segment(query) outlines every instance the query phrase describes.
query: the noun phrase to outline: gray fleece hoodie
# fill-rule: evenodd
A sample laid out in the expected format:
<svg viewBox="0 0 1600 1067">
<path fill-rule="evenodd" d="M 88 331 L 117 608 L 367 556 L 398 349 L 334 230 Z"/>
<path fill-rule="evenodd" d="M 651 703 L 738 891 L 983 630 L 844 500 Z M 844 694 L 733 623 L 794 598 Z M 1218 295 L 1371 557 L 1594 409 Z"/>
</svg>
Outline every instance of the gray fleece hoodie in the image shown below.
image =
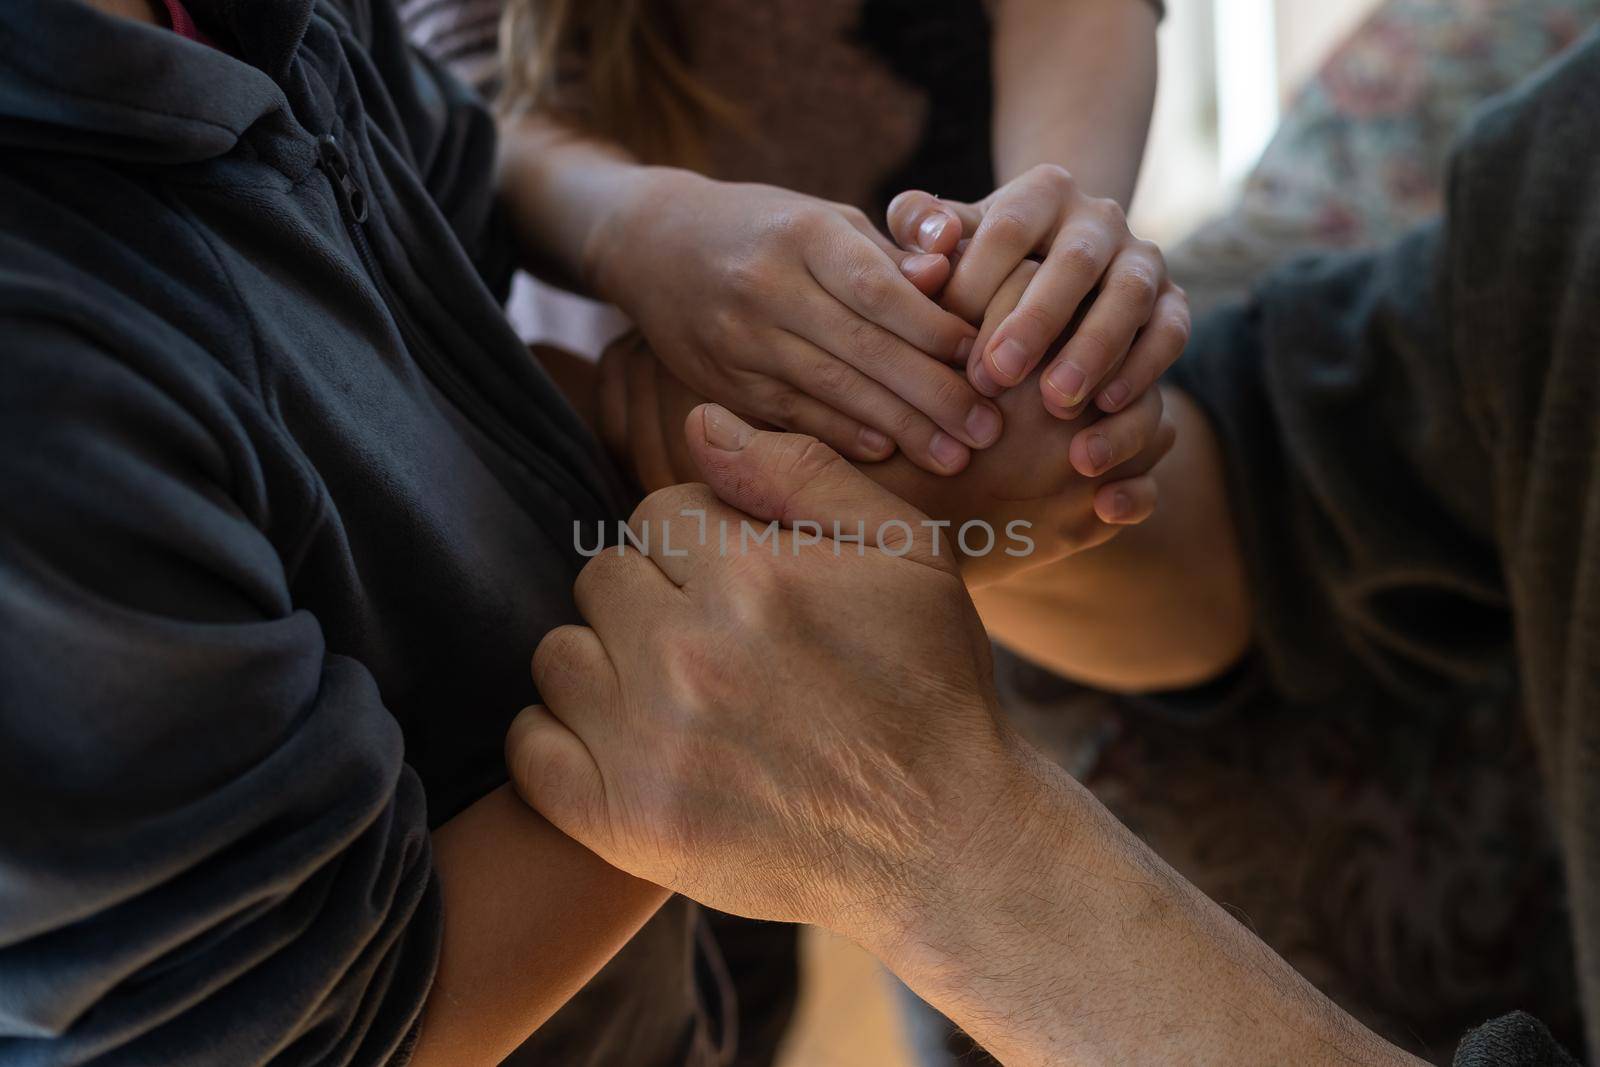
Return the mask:
<svg viewBox="0 0 1600 1067">
<path fill-rule="evenodd" d="M 629 501 L 586 431 L 507 326 L 492 290 L 506 282 L 512 251 L 492 198 L 493 125 L 470 95 L 407 49 L 388 5 L 357 0 L 190 0 L 195 17 L 227 53 L 66 0 L 11 0 L 0 20 L 0 1063 L 377 1064 L 403 1054 L 432 977 L 441 922 L 427 831 L 503 781 L 503 728 L 534 693 L 528 658 L 547 629 L 574 620 L 572 524 L 623 515 Z M 713 1063 L 713 1035 L 694 979 L 694 911 L 674 902 L 537 1041 L 545 1063 Z"/>
</svg>

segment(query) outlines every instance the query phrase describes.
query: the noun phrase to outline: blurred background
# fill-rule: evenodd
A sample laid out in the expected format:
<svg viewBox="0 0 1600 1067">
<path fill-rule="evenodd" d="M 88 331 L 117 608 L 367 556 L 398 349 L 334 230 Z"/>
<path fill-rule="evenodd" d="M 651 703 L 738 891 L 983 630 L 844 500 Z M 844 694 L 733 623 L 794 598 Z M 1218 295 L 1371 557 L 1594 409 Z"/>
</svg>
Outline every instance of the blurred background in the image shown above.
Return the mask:
<svg viewBox="0 0 1600 1067">
<path fill-rule="evenodd" d="M 1276 129 L 1280 115 L 1329 51 L 1377 6 L 1377 0 L 1168 0 L 1168 12 L 1160 30 L 1160 79 L 1150 142 L 1133 208 L 1134 230 L 1164 246 L 1173 243 L 1229 203 Z"/>
</svg>

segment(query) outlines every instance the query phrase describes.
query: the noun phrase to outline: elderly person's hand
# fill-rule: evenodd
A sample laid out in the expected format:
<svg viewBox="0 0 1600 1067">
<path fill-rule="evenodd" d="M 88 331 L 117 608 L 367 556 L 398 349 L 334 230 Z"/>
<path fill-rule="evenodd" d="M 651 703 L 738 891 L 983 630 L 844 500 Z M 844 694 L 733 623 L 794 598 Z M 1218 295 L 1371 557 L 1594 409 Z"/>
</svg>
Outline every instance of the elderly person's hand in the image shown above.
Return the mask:
<svg viewBox="0 0 1600 1067">
<path fill-rule="evenodd" d="M 812 438 L 757 432 L 724 410 L 708 405 L 690 415 L 689 445 L 710 485 L 682 485 L 652 494 L 630 520 L 644 546 L 600 553 L 582 572 L 575 593 L 587 626 L 556 629 L 537 648 L 533 672 L 546 705 L 522 712 L 507 737 L 507 763 L 518 792 L 556 826 L 617 867 L 712 906 L 748 916 L 815 923 L 858 940 L 1012 1067 L 1075 1062 L 1416 1065 L 1375 1040 L 1147 850 L 1071 779 L 1029 750 L 998 716 L 987 640 L 949 554 L 935 551 L 921 515 Z"/>
<path fill-rule="evenodd" d="M 785 473 L 786 499 L 769 495 L 779 483 L 737 478 L 729 506 L 703 485 L 680 485 L 651 495 L 629 520 L 648 550 L 603 551 L 581 572 L 574 595 L 588 627 L 564 627 L 549 634 L 537 649 L 533 669 L 545 706 L 520 716 L 508 740 L 508 761 L 516 786 L 533 806 L 611 864 L 721 909 L 763 918 L 822 923 L 860 937 L 888 937 L 919 901 L 895 901 L 897 872 L 926 865 L 975 834 L 1004 802 L 1013 741 L 995 718 L 988 643 L 948 548 L 936 549 L 922 516 L 811 438 L 756 432 L 725 410 L 706 405 L 690 417 L 690 448 L 707 472 L 728 471 L 746 447 L 760 454 L 742 460 Z M 866 544 L 845 543 L 784 529 L 757 543 L 767 521 L 803 519 L 852 535 L 864 526 Z"/>
</svg>

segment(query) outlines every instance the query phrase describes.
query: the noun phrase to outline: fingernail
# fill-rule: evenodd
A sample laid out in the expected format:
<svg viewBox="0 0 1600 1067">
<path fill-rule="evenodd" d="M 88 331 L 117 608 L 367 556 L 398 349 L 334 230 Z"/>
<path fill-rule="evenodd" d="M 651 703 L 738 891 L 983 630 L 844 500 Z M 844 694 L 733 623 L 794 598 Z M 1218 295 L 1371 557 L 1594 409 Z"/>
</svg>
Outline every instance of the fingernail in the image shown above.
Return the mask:
<svg viewBox="0 0 1600 1067">
<path fill-rule="evenodd" d="M 1016 384 L 1023 376 L 1028 362 L 1028 351 L 1021 342 L 1008 338 L 992 349 L 989 358 L 999 378 L 1009 384 Z"/>
<path fill-rule="evenodd" d="M 962 337 L 958 342 L 955 349 L 954 359 L 964 366 L 968 361 L 975 342 L 975 337 Z"/>
<path fill-rule="evenodd" d="M 1129 388 L 1125 382 L 1117 381 L 1108 386 L 1100 395 L 1100 407 L 1107 411 L 1114 411 L 1121 407 L 1128 397 Z"/>
<path fill-rule="evenodd" d="M 970 438 L 977 447 L 986 447 L 994 442 L 999 436 L 1001 424 L 1000 414 L 988 405 L 978 404 L 971 409 L 965 423 L 966 430 Z"/>
<path fill-rule="evenodd" d="M 1004 390 L 994 382 L 987 361 L 981 360 L 971 366 L 968 377 L 970 382 L 979 393 L 987 397 L 993 398 L 999 395 Z"/>
<path fill-rule="evenodd" d="M 1124 491 L 1119 490 L 1112 493 L 1111 511 L 1113 519 L 1122 520 L 1130 516 L 1132 512 L 1132 501 L 1130 496 Z"/>
<path fill-rule="evenodd" d="M 948 469 L 954 469 L 964 462 L 968 454 L 967 448 L 960 442 L 942 432 L 936 432 L 930 441 L 929 450 L 932 457 L 939 465 Z"/>
<path fill-rule="evenodd" d="M 739 451 L 750 441 L 754 431 L 750 426 L 721 406 L 709 403 L 703 410 L 703 423 L 706 440 L 713 447 L 726 451 Z"/>
<path fill-rule="evenodd" d="M 924 249 L 931 249 L 935 246 L 947 227 L 949 218 L 940 211 L 927 216 L 918 227 L 920 238 L 919 242 Z"/>
<path fill-rule="evenodd" d="M 863 449 L 868 453 L 874 455 L 881 455 L 890 449 L 890 439 L 882 433 L 869 427 L 859 430 L 858 439 Z"/>
<path fill-rule="evenodd" d="M 1066 405 L 1073 405 L 1079 402 L 1086 379 L 1084 372 L 1074 364 L 1069 362 L 1061 362 L 1052 367 L 1045 378 L 1045 384 L 1060 396 L 1062 403 Z"/>
<path fill-rule="evenodd" d="M 1086 443 L 1085 449 L 1091 465 L 1096 472 L 1103 470 L 1110 462 L 1112 457 L 1112 450 L 1109 442 L 1104 434 L 1095 433 L 1090 435 Z"/>
</svg>

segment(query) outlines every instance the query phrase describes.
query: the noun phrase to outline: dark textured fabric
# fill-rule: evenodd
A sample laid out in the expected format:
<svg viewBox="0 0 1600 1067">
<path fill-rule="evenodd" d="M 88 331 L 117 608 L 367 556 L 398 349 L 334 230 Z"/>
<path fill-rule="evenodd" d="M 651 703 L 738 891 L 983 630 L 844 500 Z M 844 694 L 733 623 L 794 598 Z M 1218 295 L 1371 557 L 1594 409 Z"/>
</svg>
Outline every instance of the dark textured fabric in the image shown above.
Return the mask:
<svg viewBox="0 0 1600 1067">
<path fill-rule="evenodd" d="M 1542 1022 L 1525 1013 L 1515 1012 L 1487 1023 L 1469 1032 L 1460 1044 L 1453 1062 L 1455 1067 L 1578 1067 L 1577 1062 L 1555 1042 Z"/>
<path fill-rule="evenodd" d="M 1220 313 L 1204 324 L 1176 380 L 1204 404 L 1223 440 L 1242 539 L 1252 574 L 1263 660 L 1284 692 L 1309 700 L 1334 695 L 1354 676 L 1374 679 L 1400 708 L 1446 709 L 1508 669 L 1516 671 L 1565 865 L 1590 1047 L 1600 1039 L 1600 420 L 1600 142 L 1600 39 L 1592 34 L 1560 63 L 1478 114 L 1454 159 L 1446 218 L 1376 254 L 1310 260 L 1269 275 L 1248 306 Z"/>
<path fill-rule="evenodd" d="M 493 124 L 466 91 L 411 54 L 387 5 L 279 0 L 190 0 L 195 19 L 233 55 L 66 0 L 14 0 L 0 21 L 0 1063 L 371 1064 L 402 1057 L 433 974 L 441 922 L 427 831 L 503 781 L 502 732 L 533 692 L 528 657 L 547 629 L 574 620 L 572 522 L 616 518 L 629 503 L 590 436 L 509 330 L 491 288 L 506 283 L 512 252 L 492 199 Z M 572 1051 L 551 1063 L 660 1065 L 715 1062 L 717 1041 L 695 987 L 694 910 L 674 901 L 540 1038 Z"/>
</svg>

